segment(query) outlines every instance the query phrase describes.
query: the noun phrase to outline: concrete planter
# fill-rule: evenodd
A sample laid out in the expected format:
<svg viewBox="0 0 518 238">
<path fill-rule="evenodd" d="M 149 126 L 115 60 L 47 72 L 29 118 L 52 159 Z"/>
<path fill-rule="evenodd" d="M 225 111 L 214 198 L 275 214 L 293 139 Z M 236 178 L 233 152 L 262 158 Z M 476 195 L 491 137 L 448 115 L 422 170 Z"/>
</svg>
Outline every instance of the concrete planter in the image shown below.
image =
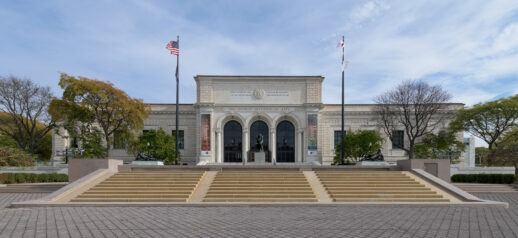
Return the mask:
<svg viewBox="0 0 518 238">
<path fill-rule="evenodd" d="M 68 163 L 68 167 L 69 183 L 73 182 L 99 169 L 108 169 L 117 172 L 119 165 L 123 165 L 123 161 L 115 159 L 70 159 Z"/>
<path fill-rule="evenodd" d="M 400 170 L 406 171 L 410 171 L 413 169 L 421 169 L 447 182 L 450 182 L 450 159 L 412 159 L 410 160 L 401 160 L 397 161 L 397 165 Z"/>
</svg>

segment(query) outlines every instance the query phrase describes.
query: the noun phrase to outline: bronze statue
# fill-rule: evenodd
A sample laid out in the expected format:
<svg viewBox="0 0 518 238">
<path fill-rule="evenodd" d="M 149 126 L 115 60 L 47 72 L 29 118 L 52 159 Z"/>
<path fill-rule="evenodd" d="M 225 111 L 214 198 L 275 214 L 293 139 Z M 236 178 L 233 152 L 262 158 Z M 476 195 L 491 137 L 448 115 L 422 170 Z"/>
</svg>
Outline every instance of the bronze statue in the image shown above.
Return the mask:
<svg viewBox="0 0 518 238">
<path fill-rule="evenodd" d="M 135 160 L 140 161 L 155 161 L 156 159 L 151 155 L 146 154 L 142 152 L 138 152 L 137 156 L 136 156 Z"/>
<path fill-rule="evenodd" d="M 378 149 L 376 153 L 377 154 L 371 155 L 373 154 L 369 154 L 363 157 L 364 158 L 360 161 L 384 161 L 384 157 L 383 154 L 382 154 L 380 149 Z"/>
<path fill-rule="evenodd" d="M 257 150 L 262 152 L 263 150 L 263 136 L 260 132 L 256 139 L 256 148 Z"/>
</svg>

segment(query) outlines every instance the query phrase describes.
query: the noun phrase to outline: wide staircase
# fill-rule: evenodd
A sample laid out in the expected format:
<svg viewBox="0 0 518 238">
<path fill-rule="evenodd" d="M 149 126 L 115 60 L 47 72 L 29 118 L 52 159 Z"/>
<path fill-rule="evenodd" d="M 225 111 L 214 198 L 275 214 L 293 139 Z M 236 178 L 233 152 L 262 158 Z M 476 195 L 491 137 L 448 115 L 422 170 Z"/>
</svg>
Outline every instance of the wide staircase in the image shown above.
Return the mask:
<svg viewBox="0 0 518 238">
<path fill-rule="evenodd" d="M 336 171 L 316 170 L 310 171 L 288 170 L 238 170 L 230 169 L 218 171 L 163 171 L 119 172 L 72 199 L 71 202 L 445 202 L 456 201 L 452 197 L 428 184 L 409 172 L 380 170 L 374 171 Z"/>
<path fill-rule="evenodd" d="M 423 184 L 400 171 L 315 171 L 318 177 L 332 199 L 337 202 L 449 202 L 450 200 L 430 189 Z"/>
<path fill-rule="evenodd" d="M 205 202 L 316 202 L 317 199 L 304 175 L 301 171 L 271 171 L 266 170 L 262 171 L 221 171 L 216 176 L 203 200 Z"/>
<path fill-rule="evenodd" d="M 82 194 L 71 200 L 71 202 L 187 202 L 192 193 L 204 173 L 203 171 L 189 171 L 161 172 L 151 171 L 149 172 L 119 172 Z"/>
</svg>

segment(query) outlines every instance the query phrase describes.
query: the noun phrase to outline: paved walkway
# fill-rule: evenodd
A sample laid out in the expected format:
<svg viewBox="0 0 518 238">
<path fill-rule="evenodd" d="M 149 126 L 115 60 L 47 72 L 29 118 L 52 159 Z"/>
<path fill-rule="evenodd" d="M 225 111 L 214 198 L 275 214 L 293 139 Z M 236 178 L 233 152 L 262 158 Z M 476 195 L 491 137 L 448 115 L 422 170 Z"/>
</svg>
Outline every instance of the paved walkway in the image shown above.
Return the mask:
<svg viewBox="0 0 518 238">
<path fill-rule="evenodd" d="M 432 206 L 414 207 L 387 206 L 305 207 L 151 207 L 60 207 L 38 208 L 5 208 L 10 202 L 40 198 L 46 194 L 0 194 L 0 237 L 485 237 L 518 237 L 518 192 L 512 193 L 480 193 L 474 195 L 487 199 L 508 202 L 509 208 L 436 207 Z"/>
</svg>

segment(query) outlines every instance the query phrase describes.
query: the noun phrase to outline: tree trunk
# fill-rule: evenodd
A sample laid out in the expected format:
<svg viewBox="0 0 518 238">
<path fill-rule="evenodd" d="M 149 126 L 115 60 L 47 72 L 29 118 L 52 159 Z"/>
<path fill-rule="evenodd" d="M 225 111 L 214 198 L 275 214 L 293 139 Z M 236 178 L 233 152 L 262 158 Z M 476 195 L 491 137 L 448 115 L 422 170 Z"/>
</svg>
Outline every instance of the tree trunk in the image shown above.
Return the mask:
<svg viewBox="0 0 518 238">
<path fill-rule="evenodd" d="M 407 151 L 407 152 L 409 159 L 413 159 L 414 157 L 414 141 L 411 140 L 409 143 L 409 147 Z"/>
<path fill-rule="evenodd" d="M 105 136 L 106 144 L 106 153 L 105 158 L 109 158 L 110 156 L 109 157 L 110 149 L 110 145 L 109 136 Z"/>
<path fill-rule="evenodd" d="M 489 167 L 493 166 L 493 159 L 489 156 L 488 155 L 487 162 L 487 166 Z M 488 148 L 489 152 L 491 152 L 493 144 L 494 143 L 488 143 Z"/>
</svg>

